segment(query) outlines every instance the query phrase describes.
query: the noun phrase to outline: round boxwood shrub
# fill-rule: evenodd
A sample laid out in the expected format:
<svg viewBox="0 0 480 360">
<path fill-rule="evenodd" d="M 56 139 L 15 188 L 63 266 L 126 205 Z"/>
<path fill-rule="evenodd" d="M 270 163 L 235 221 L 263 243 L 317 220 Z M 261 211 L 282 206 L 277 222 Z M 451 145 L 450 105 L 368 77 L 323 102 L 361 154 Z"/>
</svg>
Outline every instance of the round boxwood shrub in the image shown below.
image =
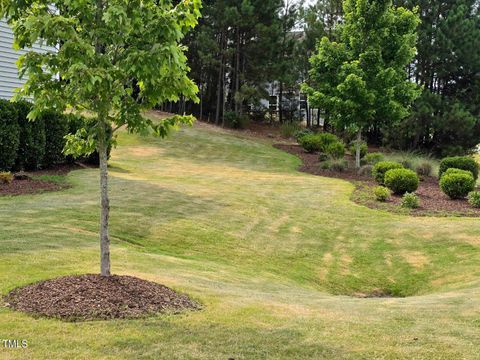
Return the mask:
<svg viewBox="0 0 480 360">
<path fill-rule="evenodd" d="M 478 191 L 473 191 L 468 194 L 468 201 L 470 205 L 476 208 L 480 208 L 480 192 Z"/>
<path fill-rule="evenodd" d="M 293 135 L 295 139 L 296 139 L 298 143 L 299 141 L 303 136 L 308 135 L 313 135 L 314 133 L 311 129 L 305 128 L 306 129 L 302 129 L 295 131 Z"/>
<path fill-rule="evenodd" d="M 374 165 L 374 166 L 372 170 L 372 174 L 376 181 L 380 184 L 384 184 L 384 177 L 386 172 L 390 170 L 397 169 L 401 169 L 404 167 L 400 164 L 395 162 L 385 161 L 381 161 Z"/>
<path fill-rule="evenodd" d="M 299 144 L 308 152 L 311 153 L 317 152 L 321 150 L 322 145 L 318 136 L 319 135 L 313 134 L 307 134 L 298 139 Z"/>
<path fill-rule="evenodd" d="M 385 173 L 384 180 L 385 185 L 396 194 L 412 193 L 417 190 L 419 183 L 419 179 L 416 173 L 409 169 L 393 169 L 389 170 Z"/>
<path fill-rule="evenodd" d="M 27 117 L 33 105 L 26 101 L 22 101 L 14 103 L 18 116 L 18 122 L 20 127 L 19 138 L 19 144 L 16 161 L 14 168 L 17 170 L 37 170 L 43 163 L 45 151 L 46 143 L 45 126 L 43 118 L 40 117 L 31 122 Z"/>
<path fill-rule="evenodd" d="M 456 169 L 448 169 L 442 176 L 440 180 L 440 187 L 443 192 L 452 199 L 458 199 L 465 198 L 470 192 L 474 190 L 475 186 L 475 180 L 472 174 L 468 171 Z"/>
<path fill-rule="evenodd" d="M 15 163 L 19 142 L 19 138 L 20 128 L 18 122 L 17 112 L 13 104 L 6 100 L 0 99 L 0 171 L 7 171 L 11 170 Z"/>
<path fill-rule="evenodd" d="M 325 152 L 327 155 L 334 159 L 340 159 L 344 157 L 345 155 L 345 145 L 338 141 L 330 144 L 326 147 Z"/>
<path fill-rule="evenodd" d="M 387 188 L 383 186 L 376 186 L 373 191 L 376 199 L 377 201 L 384 202 L 390 197 L 390 190 Z"/>
<path fill-rule="evenodd" d="M 441 178 L 444 173 L 450 168 L 455 168 L 470 171 L 472 174 L 475 180 L 478 178 L 479 170 L 479 166 L 477 162 L 471 157 L 465 156 L 457 156 L 455 157 L 449 157 L 445 158 L 440 162 L 439 171 L 439 178 Z"/>
</svg>

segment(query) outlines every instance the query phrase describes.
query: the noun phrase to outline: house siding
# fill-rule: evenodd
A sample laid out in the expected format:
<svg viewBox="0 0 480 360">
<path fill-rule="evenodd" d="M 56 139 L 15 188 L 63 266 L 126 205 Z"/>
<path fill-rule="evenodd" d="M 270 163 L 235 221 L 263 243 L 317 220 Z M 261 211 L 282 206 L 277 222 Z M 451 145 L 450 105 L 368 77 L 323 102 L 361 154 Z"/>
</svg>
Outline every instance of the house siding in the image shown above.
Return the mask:
<svg viewBox="0 0 480 360">
<path fill-rule="evenodd" d="M 22 86 L 26 82 L 26 77 L 20 80 L 16 63 L 20 55 L 24 54 L 31 50 L 36 51 L 40 53 L 44 53 L 48 51 L 54 51 L 54 48 L 48 47 L 43 47 L 38 44 L 35 45 L 30 49 L 21 50 L 17 51 L 13 49 L 13 31 L 4 19 L 0 19 L 0 98 L 5 99 L 10 99 L 14 94 L 16 89 Z"/>
</svg>

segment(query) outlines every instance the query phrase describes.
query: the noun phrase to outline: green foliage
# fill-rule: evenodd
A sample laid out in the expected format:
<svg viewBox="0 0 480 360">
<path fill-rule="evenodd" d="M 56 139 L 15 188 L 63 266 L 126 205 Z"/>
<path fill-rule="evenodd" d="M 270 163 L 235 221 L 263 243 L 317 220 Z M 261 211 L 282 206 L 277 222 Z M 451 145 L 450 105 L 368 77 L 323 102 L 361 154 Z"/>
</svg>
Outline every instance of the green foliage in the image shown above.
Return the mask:
<svg viewBox="0 0 480 360">
<path fill-rule="evenodd" d="M 10 184 L 13 180 L 13 174 L 10 172 L 0 172 L 0 184 Z"/>
<path fill-rule="evenodd" d="M 362 158 L 362 159 L 367 155 L 368 151 L 368 146 L 366 142 L 362 141 L 361 140 L 360 147 L 360 158 Z M 349 150 L 352 155 L 355 155 L 356 153 L 356 141 L 354 141 L 350 144 L 350 148 Z"/>
<path fill-rule="evenodd" d="M 325 149 L 325 153 L 333 159 L 335 160 L 342 159 L 345 155 L 345 145 L 339 141 L 328 144 Z"/>
<path fill-rule="evenodd" d="M 387 120 L 391 123 L 396 123 L 408 115 L 410 105 L 420 92 L 417 86 L 407 78 L 405 70 L 415 55 L 416 30 L 419 20 L 416 14 L 404 8 L 393 8 L 391 1 L 346 0 L 343 4 L 344 14 L 343 23 L 340 27 L 340 42 L 334 42 L 325 37 L 318 43 L 317 51 L 310 59 L 311 64 L 310 79 L 303 87 L 303 91 L 307 93 L 312 107 L 326 110 L 333 122 L 340 128 L 346 128 L 356 132 L 374 125 L 384 125 Z"/>
<path fill-rule="evenodd" d="M 393 169 L 401 169 L 404 167 L 400 164 L 395 162 L 385 161 L 381 161 L 377 163 L 376 163 L 373 168 L 372 170 L 372 174 L 376 181 L 380 184 L 384 184 L 384 177 L 386 172 Z"/>
<path fill-rule="evenodd" d="M 468 194 L 468 201 L 470 205 L 476 208 L 480 208 L 480 192 L 478 191 L 473 191 Z"/>
<path fill-rule="evenodd" d="M 432 165 L 428 162 L 422 162 L 422 163 L 416 166 L 416 172 L 419 177 L 426 177 L 431 176 L 433 169 Z"/>
<path fill-rule="evenodd" d="M 287 123 L 283 123 L 280 127 L 280 133 L 283 137 L 288 138 L 294 137 L 294 135 L 301 131 L 304 131 L 297 122 L 285 122 Z"/>
<path fill-rule="evenodd" d="M 0 171 L 7 171 L 11 169 L 15 163 L 15 162 L 20 141 L 19 139 L 20 131 L 17 112 L 13 104 L 0 98 Z"/>
<path fill-rule="evenodd" d="M 224 116 L 225 125 L 230 128 L 237 129 L 246 129 L 248 126 L 250 122 L 248 116 L 235 113 L 236 112 L 230 111 L 232 112 L 226 112 Z"/>
<path fill-rule="evenodd" d="M 50 167 L 65 162 L 65 157 L 63 151 L 66 144 L 65 136 L 68 134 L 68 123 L 64 114 L 53 111 L 45 111 L 38 117 L 45 123 L 45 137 L 46 143 L 43 164 L 46 167 Z"/>
<path fill-rule="evenodd" d="M 405 208 L 414 209 L 418 208 L 420 206 L 420 202 L 418 197 L 416 194 L 407 192 L 402 197 L 401 203 L 401 207 Z"/>
<path fill-rule="evenodd" d="M 345 171 L 348 167 L 348 163 L 346 160 L 342 159 L 331 159 L 321 163 L 320 165 L 322 169 L 329 170 L 336 172 L 341 172 Z"/>
<path fill-rule="evenodd" d="M 369 153 L 365 155 L 364 159 L 363 159 L 365 163 L 370 165 L 374 165 L 381 161 L 384 161 L 385 157 L 382 153 L 378 152 L 373 152 L 375 153 Z"/>
<path fill-rule="evenodd" d="M 308 152 L 314 152 L 321 151 L 325 153 L 327 148 L 330 144 L 340 142 L 339 138 L 333 134 L 329 133 L 319 133 L 317 134 L 308 134 L 300 138 L 299 141 L 300 145 Z"/>
<path fill-rule="evenodd" d="M 19 145 L 15 164 L 13 168 L 20 170 L 37 170 L 43 163 L 45 153 L 47 144 L 46 143 L 45 125 L 43 117 L 38 118 L 34 121 L 29 121 L 27 117 L 32 108 L 32 104 L 26 101 L 22 101 L 14 103 L 18 116 L 18 121 L 20 130 L 19 135 Z"/>
<path fill-rule="evenodd" d="M 306 135 L 311 135 L 315 133 L 310 129 L 306 128 L 302 129 L 300 129 L 294 132 L 293 136 L 299 143 L 299 139 Z"/>
<path fill-rule="evenodd" d="M 372 175 L 373 165 L 367 164 L 368 165 L 364 165 L 358 170 L 358 174 L 361 176 L 372 177 Z"/>
<path fill-rule="evenodd" d="M 377 201 L 384 202 L 390 197 L 391 193 L 389 189 L 383 186 L 376 186 L 373 190 L 374 195 Z"/>
<path fill-rule="evenodd" d="M 188 30 L 195 26 L 200 15 L 200 0 L 175 3 L 149 0 L 124 2 L 55 1 L 55 12 L 41 0 L 26 2 L 3 2 L 2 13 L 13 28 L 15 47 L 28 51 L 18 61 L 21 76 L 26 75 L 26 82 L 16 97 L 31 97 L 35 99 L 34 107 L 30 113 L 30 118 L 45 117 L 45 121 L 55 122 L 56 128 L 46 132 L 47 146 L 44 163 L 52 164 L 62 161 L 59 151 L 65 144 L 70 155 L 91 154 L 92 146 L 96 147 L 109 139 L 105 129 L 112 125 L 116 129 L 123 125 L 131 132 L 163 136 L 183 122 L 189 124 L 194 120 L 191 116 L 174 116 L 157 122 L 142 116 L 143 111 L 165 101 L 176 101 L 180 98 L 197 101 L 197 88 L 187 75 L 189 69 L 186 63 L 185 48 L 180 44 Z M 88 133 L 88 140 L 75 144 L 76 137 L 71 137 L 61 145 L 58 135 L 65 129 L 50 112 L 62 113 L 68 106 L 73 113 L 88 111 L 100 125 L 96 127 L 96 134 Z M 40 53 L 28 50 L 38 41 L 54 46 L 62 42 L 57 52 Z M 53 138 L 54 144 L 48 144 Z"/>
<path fill-rule="evenodd" d="M 440 179 L 440 187 L 442 191 L 452 199 L 460 199 L 466 197 L 470 192 L 474 190 L 475 186 L 475 179 L 469 171 L 457 169 L 449 169 L 444 173 Z"/>
<path fill-rule="evenodd" d="M 409 169 L 391 169 L 386 172 L 384 176 L 384 182 L 386 186 L 396 194 L 403 194 L 408 192 L 411 193 L 417 190 L 419 183 L 419 179 L 416 173 Z"/>
<path fill-rule="evenodd" d="M 479 166 L 477 162 L 471 157 L 462 157 L 456 156 L 458 157 L 449 157 L 445 158 L 440 162 L 439 173 L 439 178 L 441 178 L 444 172 L 445 172 L 450 168 L 454 168 L 459 169 L 466 170 L 471 172 L 475 180 L 478 178 Z"/>
</svg>

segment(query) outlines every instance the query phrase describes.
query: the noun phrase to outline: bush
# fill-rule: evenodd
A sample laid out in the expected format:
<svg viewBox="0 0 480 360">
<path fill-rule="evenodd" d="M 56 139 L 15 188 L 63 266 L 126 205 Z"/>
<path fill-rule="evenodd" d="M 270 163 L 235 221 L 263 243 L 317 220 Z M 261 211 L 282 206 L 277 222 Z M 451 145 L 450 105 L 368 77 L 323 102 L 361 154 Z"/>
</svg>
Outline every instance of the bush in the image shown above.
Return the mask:
<svg viewBox="0 0 480 360">
<path fill-rule="evenodd" d="M 64 138 L 69 129 L 67 119 L 64 114 L 52 111 L 42 113 L 41 118 L 45 124 L 45 136 L 46 140 L 45 153 L 43 161 L 43 165 L 47 167 L 62 163 L 66 160 L 63 151 L 66 141 Z"/>
<path fill-rule="evenodd" d="M 358 170 L 358 174 L 361 176 L 365 176 L 370 177 L 372 176 L 372 172 L 373 166 L 371 165 L 364 165 Z"/>
<path fill-rule="evenodd" d="M 322 146 L 321 142 L 317 134 L 308 134 L 306 135 L 305 135 L 299 139 L 299 143 L 306 151 L 311 153 L 320 151 Z"/>
<path fill-rule="evenodd" d="M 384 161 L 385 157 L 382 153 L 376 152 L 372 153 L 370 153 L 365 155 L 364 159 L 363 159 L 366 164 L 373 165 L 377 164 L 379 162 Z"/>
<path fill-rule="evenodd" d="M 414 170 L 414 167 L 412 161 L 408 159 L 402 159 L 400 162 L 400 163 L 403 167 L 407 169 Z"/>
<path fill-rule="evenodd" d="M 17 110 L 18 118 L 18 123 L 20 128 L 19 137 L 19 145 L 14 168 L 17 170 L 37 170 L 43 163 L 45 153 L 46 145 L 45 124 L 43 118 L 39 117 L 33 121 L 29 121 L 27 117 L 28 114 L 31 110 L 32 104 L 26 101 L 15 102 L 14 105 Z"/>
<path fill-rule="evenodd" d="M 282 136 L 286 138 L 290 138 L 300 129 L 300 125 L 298 123 L 294 122 L 289 122 L 282 124 L 280 127 L 280 132 Z"/>
<path fill-rule="evenodd" d="M 366 142 L 362 141 L 361 140 L 360 147 L 360 158 L 364 158 L 367 155 L 368 151 L 368 146 Z M 357 141 L 353 141 L 350 145 L 350 152 L 355 158 L 356 154 L 356 145 Z"/>
<path fill-rule="evenodd" d="M 376 186 L 373 191 L 376 199 L 377 201 L 384 202 L 390 197 L 390 191 L 388 188 L 381 186 Z"/>
<path fill-rule="evenodd" d="M 324 132 L 324 133 L 315 134 L 317 135 L 320 146 L 320 150 L 324 152 L 326 152 L 327 147 L 331 144 L 336 143 L 341 143 L 341 141 L 336 135 L 329 133 Z"/>
<path fill-rule="evenodd" d="M 348 163 L 346 160 L 342 159 L 333 159 L 322 162 L 320 165 L 321 168 L 325 170 L 329 170 L 337 172 L 341 172 L 345 171 L 348 167 Z"/>
<path fill-rule="evenodd" d="M 0 99 L 0 171 L 9 171 L 15 163 L 19 142 L 20 126 L 19 128 L 17 112 L 13 104 L 6 100 Z"/>
<path fill-rule="evenodd" d="M 13 180 L 13 174 L 10 172 L 0 172 L 0 184 L 10 184 Z"/>
<path fill-rule="evenodd" d="M 421 164 L 417 166 L 415 170 L 416 170 L 417 175 L 421 177 L 427 177 L 431 175 L 432 173 L 432 165 L 428 162 L 422 162 Z"/>
<path fill-rule="evenodd" d="M 306 135 L 310 135 L 315 133 L 310 129 L 306 128 L 305 129 L 301 129 L 294 132 L 293 136 L 299 143 L 299 139 Z"/>
<path fill-rule="evenodd" d="M 374 166 L 372 170 L 372 174 L 376 181 L 380 184 L 384 184 L 384 177 L 386 172 L 393 169 L 400 169 L 404 167 L 400 164 L 395 162 L 385 161 L 381 161 L 374 165 Z"/>
<path fill-rule="evenodd" d="M 450 169 L 443 174 L 440 180 L 440 187 L 442 191 L 452 199 L 458 199 L 466 197 L 468 193 L 474 190 L 475 186 L 475 179 L 469 171 L 464 171 L 456 169 Z"/>
<path fill-rule="evenodd" d="M 476 208 L 480 208 L 480 192 L 477 191 L 473 191 L 468 194 L 468 200 L 469 204 Z"/>
<path fill-rule="evenodd" d="M 244 115 L 237 114 L 234 112 L 226 112 L 224 115 L 224 122 L 227 127 L 235 129 L 246 129 L 248 126 L 250 122 L 248 116 Z"/>
<path fill-rule="evenodd" d="M 445 158 L 440 162 L 439 173 L 439 177 L 440 179 L 445 171 L 450 168 L 455 168 L 470 171 L 472 174 L 475 180 L 478 178 L 479 169 L 479 165 L 472 157 L 464 156 L 462 157 L 459 156 L 455 157 L 449 157 Z"/>
<path fill-rule="evenodd" d="M 417 195 L 416 194 L 407 192 L 407 193 L 404 194 L 401 201 L 401 207 L 406 208 L 414 209 L 419 207 L 419 200 Z"/>
<path fill-rule="evenodd" d="M 385 185 L 396 194 L 403 194 L 408 192 L 411 193 L 417 190 L 419 183 L 419 179 L 415 172 L 409 169 L 393 169 L 389 170 L 385 173 L 384 180 Z"/>
<path fill-rule="evenodd" d="M 328 145 L 325 150 L 325 153 L 333 159 L 342 159 L 345 155 L 345 147 L 343 143 L 339 142 L 335 142 Z"/>
</svg>

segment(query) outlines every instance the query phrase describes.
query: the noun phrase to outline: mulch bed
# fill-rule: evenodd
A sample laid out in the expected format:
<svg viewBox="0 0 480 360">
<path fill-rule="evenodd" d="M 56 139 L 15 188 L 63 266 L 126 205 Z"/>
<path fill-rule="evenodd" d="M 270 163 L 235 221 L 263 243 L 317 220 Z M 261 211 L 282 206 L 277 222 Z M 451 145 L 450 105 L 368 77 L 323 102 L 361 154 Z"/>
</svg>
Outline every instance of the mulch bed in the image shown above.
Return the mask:
<svg viewBox="0 0 480 360">
<path fill-rule="evenodd" d="M 180 294 L 169 288 L 159 284 L 134 277 L 113 275 L 108 277 L 92 274 L 73 276 L 67 276 L 45 281 L 12 290 L 4 299 L 8 306 L 16 310 L 36 315 L 58 318 L 68 321 L 99 320 L 143 317 L 159 313 L 176 313 L 186 310 L 200 310 L 201 306 L 187 296 Z"/>
<path fill-rule="evenodd" d="M 480 209 L 472 208 L 466 199 L 453 200 L 443 193 L 438 185 L 438 179 L 434 177 L 427 177 L 420 182 L 419 187 L 416 193 L 420 201 L 420 206 L 418 209 L 408 210 L 400 207 L 401 200 L 401 196 L 392 195 L 390 199 L 384 203 L 376 201 L 372 192 L 372 188 L 378 185 L 371 177 L 364 176 L 360 176 L 355 169 L 351 165 L 345 172 L 337 172 L 322 169 L 319 165 L 318 154 L 314 154 L 306 153 L 300 145 L 280 144 L 276 144 L 275 147 L 282 150 L 299 157 L 303 163 L 299 170 L 308 173 L 321 176 L 348 180 L 352 182 L 356 185 L 356 189 L 352 196 L 352 200 L 362 205 L 372 208 L 382 209 L 400 213 L 407 213 L 417 216 L 455 216 L 476 217 L 480 217 Z M 349 158 L 351 164 L 353 164 L 353 159 Z"/>
<path fill-rule="evenodd" d="M 35 179 L 36 176 L 55 175 L 63 176 L 67 175 L 70 171 L 83 168 L 90 168 L 91 166 L 80 163 L 75 163 L 71 164 L 63 164 L 57 165 L 51 168 L 34 171 L 31 172 L 21 173 L 20 179 L 15 179 L 9 184 L 0 183 L 0 196 L 13 196 L 31 194 L 35 194 L 45 192 L 59 191 L 71 187 L 67 183 L 55 181 L 51 181 L 39 179 Z"/>
</svg>

